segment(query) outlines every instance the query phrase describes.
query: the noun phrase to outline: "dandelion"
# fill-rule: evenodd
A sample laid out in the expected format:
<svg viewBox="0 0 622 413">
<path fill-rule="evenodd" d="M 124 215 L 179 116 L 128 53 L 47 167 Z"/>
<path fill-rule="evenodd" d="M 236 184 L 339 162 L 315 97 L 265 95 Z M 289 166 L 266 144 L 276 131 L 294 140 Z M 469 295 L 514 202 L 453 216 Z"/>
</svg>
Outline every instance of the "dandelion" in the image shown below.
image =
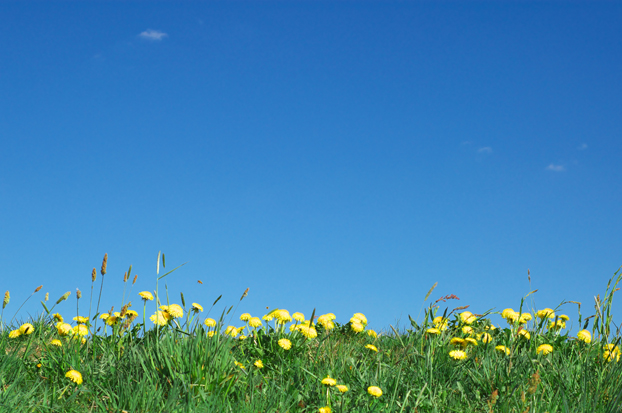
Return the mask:
<svg viewBox="0 0 622 413">
<path fill-rule="evenodd" d="M 241 363 L 237 361 L 234 361 L 234 364 L 241 369 L 245 369 L 245 366 Z"/>
<path fill-rule="evenodd" d="M 183 310 L 181 306 L 177 304 L 170 304 L 165 311 L 173 318 L 179 318 L 183 317 Z"/>
<path fill-rule="evenodd" d="M 9 334 L 9 338 L 16 338 L 22 335 L 21 331 L 18 329 L 14 330 L 12 330 Z"/>
<path fill-rule="evenodd" d="M 377 338 L 377 334 L 374 330 L 370 329 L 371 330 L 367 330 L 367 334 L 371 337 L 373 338 Z"/>
<path fill-rule="evenodd" d="M 299 312 L 295 312 L 292 316 L 293 319 L 299 322 L 303 322 L 305 319 L 304 314 Z M 319 320 L 318 321 L 319 323 Z"/>
<path fill-rule="evenodd" d="M 564 320 L 562 319 L 558 319 L 548 324 L 547 328 L 551 330 L 557 330 L 564 329 L 566 328 L 566 324 Z"/>
<path fill-rule="evenodd" d="M 278 345 L 285 350 L 289 350 L 290 349 L 292 345 L 290 340 L 284 338 L 279 340 L 278 341 Z"/>
<path fill-rule="evenodd" d="M 263 364 L 262 360 L 258 360 L 254 362 L 254 364 L 257 368 L 261 369 L 264 368 L 264 364 Z"/>
<path fill-rule="evenodd" d="M 150 320 L 155 324 L 161 326 L 163 326 L 167 324 L 170 318 L 170 317 L 167 312 L 161 311 L 157 311 L 155 314 L 150 317 Z"/>
<path fill-rule="evenodd" d="M 542 344 L 537 347 L 537 354 L 541 354 L 546 355 L 552 352 L 553 351 L 553 347 L 551 345 L 547 344 Z"/>
<path fill-rule="evenodd" d="M 213 337 L 216 333 L 216 331 L 210 331 L 207 333 L 208 337 L 212 338 L 210 337 Z"/>
<path fill-rule="evenodd" d="M 144 291 L 142 292 L 140 292 L 139 295 L 143 300 L 147 301 L 152 301 L 154 298 L 150 291 Z"/>
<path fill-rule="evenodd" d="M 525 339 L 528 340 L 531 338 L 530 334 L 527 330 L 523 329 L 522 329 L 518 331 L 517 336 Z"/>
<path fill-rule="evenodd" d="M 132 320 L 138 316 L 138 313 L 136 311 L 132 310 L 128 310 L 126 313 L 126 318 Z"/>
<path fill-rule="evenodd" d="M 463 326 L 461 330 L 463 334 L 472 334 L 474 330 L 473 329 L 472 327 L 468 326 Z"/>
<path fill-rule="evenodd" d="M 370 344 L 366 344 L 368 345 L 365 345 L 365 349 L 366 348 L 372 351 L 377 352 L 378 352 L 378 350 L 376 346 Z"/>
<path fill-rule="evenodd" d="M 311 339 L 317 337 L 317 332 L 315 328 L 304 325 L 299 325 L 298 329 L 306 338 Z"/>
<path fill-rule="evenodd" d="M 111 316 L 110 316 L 105 319 L 107 325 L 112 326 L 118 324 L 120 317 L 115 315 Z M 153 315 L 151 318 L 153 322 Z M 164 324 L 159 324 L 162 325 Z M 155 324 L 155 321 L 154 322 Z"/>
<path fill-rule="evenodd" d="M 345 385 L 336 385 L 335 387 L 341 392 L 339 393 L 344 393 L 348 391 L 349 390 L 347 386 Z"/>
<path fill-rule="evenodd" d="M 81 373 L 73 369 L 68 371 L 65 375 L 70 380 L 75 383 L 79 385 L 82 384 L 83 380 Z"/>
<path fill-rule="evenodd" d="M 464 339 L 457 337 L 455 337 L 450 340 L 450 344 L 452 345 L 464 347 L 466 346 L 466 343 Z"/>
<path fill-rule="evenodd" d="M 323 407 L 319 408 L 319 413 L 332 413 L 332 411 L 330 407 L 328 406 Z"/>
<path fill-rule="evenodd" d="M 73 320 L 77 322 L 79 324 L 85 324 L 89 321 L 88 317 L 78 316 L 76 317 L 74 317 Z"/>
<path fill-rule="evenodd" d="M 80 336 L 84 336 L 88 335 L 89 331 L 87 326 L 83 324 L 80 324 L 73 328 L 74 335 L 75 334 L 76 334 Z"/>
<path fill-rule="evenodd" d="M 443 316 L 438 316 L 433 319 L 433 322 L 436 328 L 442 331 L 447 329 L 448 327 L 448 321 L 447 319 L 442 317 Z"/>
<path fill-rule="evenodd" d="M 549 319 L 555 318 L 555 315 L 554 310 L 553 310 L 549 308 L 545 308 L 545 309 L 537 311 L 536 314 L 538 318 L 542 319 L 547 318 L 551 318 Z"/>
<path fill-rule="evenodd" d="M 70 324 L 64 323 L 58 323 L 56 326 L 57 331 L 61 336 L 65 336 L 71 333 L 73 330 Z"/>
<path fill-rule="evenodd" d="M 465 352 L 461 350 L 453 350 L 449 352 L 449 356 L 454 359 L 457 360 L 461 360 L 466 359 L 467 356 Z"/>
<path fill-rule="evenodd" d="M 477 346 L 478 344 L 476 340 L 470 337 L 468 337 L 464 339 L 466 345 L 470 345 Z"/>
<path fill-rule="evenodd" d="M 492 336 L 488 333 L 481 333 L 476 336 L 477 338 L 478 339 L 484 343 L 490 343 L 492 340 Z"/>
<path fill-rule="evenodd" d="M 212 318 L 207 318 L 204 322 L 204 324 L 208 327 L 215 327 L 217 325 L 216 321 Z"/>
<path fill-rule="evenodd" d="M 271 311 L 271 313 L 269 313 L 263 316 L 262 319 L 269 322 L 270 321 L 273 319 L 274 319 L 274 315 Z"/>
<path fill-rule="evenodd" d="M 54 339 L 50 341 L 50 344 L 54 346 L 60 347 L 62 346 L 62 342 L 61 341 L 57 339 Z"/>
<path fill-rule="evenodd" d="M 525 313 L 521 314 L 518 321 L 519 321 L 519 324 L 525 324 L 529 321 L 532 320 L 532 315 L 529 313 Z"/>
<path fill-rule="evenodd" d="M 328 386 L 335 386 L 337 381 L 329 376 L 328 376 L 323 379 L 322 379 L 321 383 Z"/>
<path fill-rule="evenodd" d="M 588 344 L 591 343 L 591 334 L 589 331 L 584 329 L 585 330 L 582 330 L 577 333 L 577 337 L 579 340 L 584 342 Z"/>
<path fill-rule="evenodd" d="M 621 356 L 619 352 L 611 351 L 606 350 L 606 351 L 603 352 L 603 359 L 608 362 L 614 361 L 619 361 Z"/>
<path fill-rule="evenodd" d="M 367 324 L 367 319 L 364 314 L 360 313 L 355 313 L 351 319 L 350 320 L 353 324 L 354 322 L 354 320 L 358 320 L 359 323 L 364 325 L 365 327 Z"/>
<path fill-rule="evenodd" d="M 466 324 L 471 324 L 478 319 L 477 318 L 477 317 L 470 312 L 469 311 L 465 311 L 465 312 L 460 313 L 460 317 L 462 322 Z"/>
<path fill-rule="evenodd" d="M 379 387 L 374 386 L 370 386 L 369 388 L 368 386 L 367 392 L 372 396 L 377 398 L 381 396 L 382 396 L 383 392 L 382 391 Z"/>
<path fill-rule="evenodd" d="M 63 322 L 64 320 L 62 316 L 63 315 L 61 315 L 57 313 L 53 314 L 52 316 L 56 322 Z"/>
<path fill-rule="evenodd" d="M 107 320 L 110 316 L 110 314 L 108 313 L 105 313 L 101 314 L 99 318 L 103 320 Z"/>
<path fill-rule="evenodd" d="M 245 321 L 245 322 L 250 320 L 252 318 L 250 314 L 249 313 L 245 313 L 241 315 L 240 318 L 241 321 Z"/>
<path fill-rule="evenodd" d="M 229 335 L 235 338 L 239 333 L 237 328 L 233 326 L 228 326 L 225 330 L 224 334 Z"/>
<path fill-rule="evenodd" d="M 292 317 L 290 315 L 288 311 L 283 309 L 284 310 L 279 310 L 275 311 L 274 316 L 277 320 L 279 324 L 285 324 L 288 322 L 292 321 Z"/>
<path fill-rule="evenodd" d="M 33 333 L 34 332 L 34 328 L 32 324 L 28 323 L 24 323 L 26 324 L 22 324 L 19 329 L 20 333 L 24 335 L 29 335 Z"/>
<path fill-rule="evenodd" d="M 255 328 L 261 327 L 262 325 L 262 324 L 261 320 L 257 317 L 252 317 L 249 321 L 249 326 Z"/>
<path fill-rule="evenodd" d="M 430 328 L 426 330 L 426 333 L 429 334 L 437 335 L 440 334 L 440 330 L 436 328 Z"/>
<path fill-rule="evenodd" d="M 358 319 L 355 319 L 355 321 L 351 323 L 351 328 L 354 332 L 359 333 L 363 331 L 364 330 L 364 326 L 362 323 L 358 322 Z"/>
<path fill-rule="evenodd" d="M 510 349 L 503 345 L 497 345 L 495 348 L 495 350 L 501 353 L 503 353 L 507 356 L 511 355 L 510 354 Z"/>
<path fill-rule="evenodd" d="M 194 313 L 203 312 L 203 308 L 200 304 L 196 303 L 192 303 L 192 311 L 196 312 Z"/>
</svg>

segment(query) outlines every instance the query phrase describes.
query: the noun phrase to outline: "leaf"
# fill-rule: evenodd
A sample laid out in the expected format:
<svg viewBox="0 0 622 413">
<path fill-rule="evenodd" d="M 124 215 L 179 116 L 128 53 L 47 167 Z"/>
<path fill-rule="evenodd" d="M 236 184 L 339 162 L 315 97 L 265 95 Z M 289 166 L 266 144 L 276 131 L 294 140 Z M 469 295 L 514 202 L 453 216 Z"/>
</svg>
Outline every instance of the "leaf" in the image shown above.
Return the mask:
<svg viewBox="0 0 622 413">
<path fill-rule="evenodd" d="M 161 251 L 159 251 L 157 259 L 157 261 L 156 274 L 159 275 L 159 271 L 160 259 Z"/>
<path fill-rule="evenodd" d="M 41 301 L 41 303 L 47 314 L 49 315 L 50 312 L 47 307 L 43 301 Z"/>
</svg>

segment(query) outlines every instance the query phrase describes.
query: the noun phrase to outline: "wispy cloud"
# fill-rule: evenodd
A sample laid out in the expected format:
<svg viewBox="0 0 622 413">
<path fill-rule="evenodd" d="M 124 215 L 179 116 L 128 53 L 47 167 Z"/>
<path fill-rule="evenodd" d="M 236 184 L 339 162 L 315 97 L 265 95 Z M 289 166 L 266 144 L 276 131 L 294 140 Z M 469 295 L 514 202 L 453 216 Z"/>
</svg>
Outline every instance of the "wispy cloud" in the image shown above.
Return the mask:
<svg viewBox="0 0 622 413">
<path fill-rule="evenodd" d="M 162 38 L 168 37 L 168 34 L 157 30 L 149 29 L 148 29 L 139 34 L 139 38 L 140 37 L 147 40 L 160 41 L 164 39 Z"/>
<path fill-rule="evenodd" d="M 580 150 L 584 150 L 588 148 L 588 145 L 584 143 L 583 143 L 576 149 Z"/>
<path fill-rule="evenodd" d="M 491 147 L 482 147 L 477 150 L 478 153 L 482 153 L 491 154 L 493 151 Z"/>
<path fill-rule="evenodd" d="M 551 164 L 546 167 L 546 170 L 550 170 L 556 172 L 562 172 L 566 170 L 564 166 L 563 165 L 559 165 Z"/>
</svg>

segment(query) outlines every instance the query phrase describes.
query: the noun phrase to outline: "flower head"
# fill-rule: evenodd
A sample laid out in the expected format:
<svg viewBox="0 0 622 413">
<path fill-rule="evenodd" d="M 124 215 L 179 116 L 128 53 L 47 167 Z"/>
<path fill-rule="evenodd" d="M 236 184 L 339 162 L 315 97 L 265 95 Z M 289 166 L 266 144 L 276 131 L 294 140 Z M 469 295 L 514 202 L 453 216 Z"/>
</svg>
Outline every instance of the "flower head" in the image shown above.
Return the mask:
<svg viewBox="0 0 622 413">
<path fill-rule="evenodd" d="M 577 333 L 577 337 L 579 340 L 584 342 L 588 344 L 591 343 L 591 334 L 589 331 L 584 329 L 585 330 L 582 330 Z"/>
<path fill-rule="evenodd" d="M 170 316 L 167 312 L 163 311 L 157 311 L 155 314 L 150 317 L 150 319 L 153 323 L 157 325 L 162 326 L 166 325 L 169 321 L 171 317 Z"/>
<path fill-rule="evenodd" d="M 58 313 L 53 314 L 52 316 L 56 322 L 62 322 L 64 321 L 63 316 Z"/>
<path fill-rule="evenodd" d="M 79 385 L 82 384 L 83 380 L 81 373 L 73 369 L 68 371 L 65 375 L 70 380 L 75 383 Z"/>
<path fill-rule="evenodd" d="M 529 331 L 525 330 L 526 329 L 522 329 L 517 332 L 517 336 L 525 339 L 528 340 L 531 338 Z"/>
<path fill-rule="evenodd" d="M 139 295 L 143 300 L 148 301 L 146 300 L 152 301 L 154 298 L 150 291 L 144 291 L 142 292 L 140 292 Z"/>
<path fill-rule="evenodd" d="M 555 315 L 554 310 L 553 310 L 549 308 L 545 308 L 545 309 L 537 311 L 536 313 L 537 317 L 541 319 L 548 318 L 555 318 Z"/>
<path fill-rule="evenodd" d="M 370 386 L 369 388 L 368 386 L 367 392 L 372 396 L 377 398 L 381 396 L 382 396 L 383 392 L 382 391 L 379 387 L 374 386 Z"/>
<path fill-rule="evenodd" d="M 9 338 L 16 338 L 22 335 L 22 334 L 19 329 L 14 329 L 16 330 L 12 330 L 9 334 Z"/>
<path fill-rule="evenodd" d="M 32 324 L 28 323 L 25 323 L 20 326 L 19 330 L 21 334 L 26 335 L 32 334 L 34 332 L 34 328 Z"/>
<path fill-rule="evenodd" d="M 278 341 L 278 345 L 285 350 L 289 350 L 290 349 L 292 345 L 290 340 L 284 338 L 279 340 Z"/>
<path fill-rule="evenodd" d="M 492 341 L 492 336 L 488 333 L 481 333 L 476 336 L 477 338 L 478 339 L 484 343 L 488 343 Z"/>
<path fill-rule="evenodd" d="M 510 354 L 510 349 L 503 345 L 497 345 L 495 348 L 495 350 L 501 353 L 503 353 L 507 356 L 511 355 Z"/>
<path fill-rule="evenodd" d="M 470 312 L 469 311 L 465 311 L 465 312 L 460 313 L 460 317 L 462 322 L 466 324 L 471 324 L 478 319 L 477 318 L 477 317 Z"/>
<path fill-rule="evenodd" d="M 537 347 L 537 354 L 541 354 L 546 355 L 552 352 L 553 351 L 553 347 L 549 344 L 542 344 Z"/>
<path fill-rule="evenodd" d="M 368 337 L 369 336 L 373 338 L 377 338 L 377 334 L 374 330 L 371 329 L 367 330 Z"/>
<path fill-rule="evenodd" d="M 215 327 L 217 323 L 216 322 L 215 320 L 211 318 L 207 318 L 204 322 L 205 325 L 209 327 Z"/>
<path fill-rule="evenodd" d="M 241 369 L 245 369 L 245 366 L 241 363 L 237 361 L 234 361 L 234 364 Z"/>
<path fill-rule="evenodd" d="M 264 366 L 262 360 L 256 360 L 254 363 L 255 366 L 260 369 L 265 367 Z"/>
<path fill-rule="evenodd" d="M 426 333 L 429 334 L 437 335 L 440 334 L 440 330 L 436 328 L 430 328 L 426 330 Z"/>
<path fill-rule="evenodd" d="M 354 320 L 358 320 L 361 325 L 365 326 L 367 325 L 367 320 L 364 314 L 360 313 L 355 313 L 351 319 L 350 320 L 353 324 L 354 322 Z"/>
<path fill-rule="evenodd" d="M 192 311 L 196 312 L 194 313 L 203 312 L 203 308 L 200 304 L 196 303 L 192 303 Z"/>
<path fill-rule="evenodd" d="M 345 385 L 336 385 L 335 387 L 341 392 L 339 393 L 344 393 L 348 391 L 348 387 Z"/>
<path fill-rule="evenodd" d="M 262 326 L 262 324 L 261 319 L 260 319 L 257 317 L 252 317 L 249 321 L 249 326 L 255 328 Z"/>
<path fill-rule="evenodd" d="M 329 376 L 328 376 L 323 379 L 322 379 L 321 383 L 328 386 L 335 386 L 337 381 Z"/>
<path fill-rule="evenodd" d="M 277 320 L 279 324 L 285 324 L 288 322 L 292 321 L 292 318 L 287 310 L 283 309 L 279 310 L 274 311 L 274 316 Z"/>
<path fill-rule="evenodd" d="M 179 318 L 183 317 L 184 312 L 181 306 L 177 304 L 170 304 L 165 311 L 173 318 Z"/>
<path fill-rule="evenodd" d="M 311 327 L 302 324 L 298 326 L 298 331 L 300 331 L 303 335 L 309 339 L 311 339 L 317 337 L 317 332 L 315 328 Z"/>
<path fill-rule="evenodd" d="M 240 320 L 243 321 L 249 321 L 252 317 L 250 313 L 244 313 L 240 316 Z"/>
<path fill-rule="evenodd" d="M 76 317 L 74 317 L 73 320 L 77 322 L 79 324 L 85 324 L 89 321 L 88 317 L 78 316 Z"/>
<path fill-rule="evenodd" d="M 378 352 L 378 351 L 377 347 L 371 344 L 367 344 L 366 346 L 365 344 L 365 348 L 366 348 L 372 351 L 377 352 Z"/>
<path fill-rule="evenodd" d="M 57 333 L 58 331 L 59 335 L 64 336 L 68 335 L 72 330 L 73 332 L 71 325 L 67 323 L 59 323 L 56 325 Z"/>
<path fill-rule="evenodd" d="M 453 350 L 449 352 L 449 356 L 454 359 L 457 360 L 461 360 L 466 359 L 467 356 L 465 352 L 461 350 Z"/>
<path fill-rule="evenodd" d="M 303 322 L 305 319 L 304 314 L 299 312 L 295 312 L 292 316 L 293 319 L 299 322 Z"/>
<path fill-rule="evenodd" d="M 61 341 L 57 339 L 54 339 L 50 341 L 50 344 L 54 346 L 60 347 L 62 346 L 62 342 Z"/>
<path fill-rule="evenodd" d="M 328 406 L 323 407 L 319 408 L 319 413 L 332 413 L 332 411 L 330 407 Z"/>
<path fill-rule="evenodd" d="M 75 334 L 76 334 L 80 336 L 84 336 L 88 335 L 89 331 L 87 326 L 83 324 L 80 324 L 73 328 L 74 335 Z"/>
<path fill-rule="evenodd" d="M 359 333 L 363 331 L 364 329 L 364 325 L 357 320 L 356 318 L 354 322 L 351 322 L 351 328 L 354 332 Z"/>
</svg>

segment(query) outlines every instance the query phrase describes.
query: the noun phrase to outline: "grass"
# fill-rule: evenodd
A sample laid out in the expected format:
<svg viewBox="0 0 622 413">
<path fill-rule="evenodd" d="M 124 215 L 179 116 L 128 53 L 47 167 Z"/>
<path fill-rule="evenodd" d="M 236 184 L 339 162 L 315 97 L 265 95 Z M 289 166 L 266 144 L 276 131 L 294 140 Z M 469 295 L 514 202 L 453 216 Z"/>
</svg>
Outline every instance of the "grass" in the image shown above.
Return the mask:
<svg viewBox="0 0 622 413">
<path fill-rule="evenodd" d="M 358 312 L 345 324 L 336 323 L 330 315 L 310 316 L 275 309 L 261 319 L 235 315 L 240 301 L 213 318 L 208 317 L 220 298 L 206 311 L 180 298 L 181 304 L 160 303 L 159 282 L 169 273 L 158 275 L 165 258 L 158 256 L 155 302 L 165 306 L 159 315 L 162 325 L 152 323 L 145 309 L 155 304 L 131 292 L 131 266 L 126 275 L 120 312 L 100 313 L 97 307 L 92 316 L 76 321 L 53 312 L 55 306 L 71 296 L 66 293 L 50 309 L 49 300 L 42 301 L 44 314 L 26 323 L 0 322 L 0 411 L 23 412 L 442 412 L 622 412 L 622 363 L 619 348 L 621 337 L 611 318 L 612 300 L 622 276 L 619 269 L 608 284 L 603 298 L 596 297 L 595 313 L 584 320 L 579 310 L 579 323 L 591 340 L 570 337 L 565 327 L 566 317 L 556 309 L 525 309 L 524 303 L 531 293 L 521 300 L 519 310 L 503 310 L 508 326 L 495 328 L 488 317 L 494 312 L 475 316 L 461 307 L 451 310 L 444 308 L 453 297 L 449 295 L 427 305 L 421 324 L 412 320 L 409 330 L 378 334 L 366 328 L 367 318 Z M 143 305 L 129 306 L 128 297 Z M 11 299 L 6 293 L 2 311 Z M 80 297 L 76 301 L 76 313 L 80 313 Z M 214 326 L 206 326 L 205 319 L 213 320 Z M 553 351 L 541 351 L 547 343 Z"/>
</svg>

